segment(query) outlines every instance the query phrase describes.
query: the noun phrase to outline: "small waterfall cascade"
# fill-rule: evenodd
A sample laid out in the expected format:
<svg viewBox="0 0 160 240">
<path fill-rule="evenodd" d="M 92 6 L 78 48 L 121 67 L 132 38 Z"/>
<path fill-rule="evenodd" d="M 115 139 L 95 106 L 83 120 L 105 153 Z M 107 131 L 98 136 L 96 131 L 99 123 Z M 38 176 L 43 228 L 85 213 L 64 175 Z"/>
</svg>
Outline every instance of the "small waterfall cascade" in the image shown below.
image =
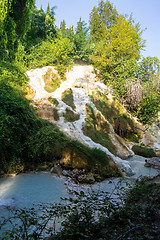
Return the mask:
<svg viewBox="0 0 160 240">
<path fill-rule="evenodd" d="M 69 136 L 83 143 L 90 147 L 100 149 L 106 153 L 106 154 L 111 156 L 113 160 L 117 163 L 123 173 L 129 176 L 135 174 L 128 160 L 123 160 L 118 157 L 113 155 L 108 149 L 104 147 L 100 144 L 95 142 L 89 137 L 84 135 L 82 129 L 85 123 L 86 113 L 86 104 L 90 105 L 94 110 L 96 112 L 100 114 L 104 118 L 101 112 L 99 112 L 91 100 L 89 96 L 94 90 L 98 90 L 107 94 L 107 95 L 112 101 L 112 96 L 107 86 L 97 80 L 94 70 L 93 66 L 73 66 L 72 70 L 68 71 L 66 74 L 66 80 L 61 83 L 59 88 L 58 88 L 53 92 L 49 93 L 44 90 L 45 84 L 43 77 L 49 68 L 50 69 L 57 74 L 57 73 L 54 67 L 49 66 L 37 69 L 26 72 L 26 75 L 30 78 L 29 83 L 36 93 L 36 94 L 33 100 L 34 101 L 44 102 L 50 105 L 52 104 L 47 100 L 49 97 L 54 98 L 58 101 L 58 105 L 56 107 L 59 116 L 59 120 L 49 119 L 49 120 L 59 126 L 60 129 Z M 110 135 L 120 151 L 127 151 L 127 157 L 133 156 L 133 152 L 123 143 L 118 141 L 115 133 L 111 124 L 108 122 L 110 126 L 111 131 Z M 68 89 L 72 89 L 73 96 L 75 108 L 74 110 L 64 102 L 62 100 L 62 93 Z M 79 119 L 73 122 L 66 121 L 64 115 L 66 108 L 70 109 L 74 113 L 79 115 Z"/>
</svg>

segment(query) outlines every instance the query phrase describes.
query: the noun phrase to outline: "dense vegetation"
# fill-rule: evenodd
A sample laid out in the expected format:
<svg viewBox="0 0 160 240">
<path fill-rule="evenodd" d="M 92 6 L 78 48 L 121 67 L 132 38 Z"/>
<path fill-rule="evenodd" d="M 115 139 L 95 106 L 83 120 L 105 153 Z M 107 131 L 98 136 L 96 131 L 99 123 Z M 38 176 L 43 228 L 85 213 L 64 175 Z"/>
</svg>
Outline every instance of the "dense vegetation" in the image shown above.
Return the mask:
<svg viewBox="0 0 160 240">
<path fill-rule="evenodd" d="M 2 174 L 16 172 L 41 169 L 46 162 L 49 166 L 50 161 L 54 162 L 62 157 L 63 151 L 69 148 L 85 157 L 86 171 L 97 171 L 105 176 L 109 176 L 108 157 L 101 151 L 85 147 L 81 144 L 66 137 L 56 126 L 38 118 L 34 108 L 30 105 L 30 101 L 25 98 L 24 92 L 28 80 L 24 73 L 27 69 L 41 67 L 45 65 L 55 65 L 61 78 L 64 78 L 65 68 L 75 62 L 92 63 L 99 71 L 99 75 L 103 82 L 110 87 L 118 100 L 135 116 L 144 124 L 152 124 L 160 108 L 160 85 L 159 80 L 160 62 L 158 58 L 152 57 L 141 58 L 141 51 L 145 46 L 145 42 L 142 38 L 142 31 L 140 25 L 135 23 L 132 17 L 119 14 L 114 6 L 108 1 L 100 0 L 98 6 L 92 9 L 89 26 L 80 18 L 75 29 L 71 25 L 68 29 L 63 19 L 59 27 L 55 25 L 55 10 L 48 5 L 46 12 L 42 9 L 38 10 L 35 6 L 34 0 L 0 0 L 0 113 L 0 168 Z M 72 214 L 67 215 L 71 208 L 58 212 L 65 216 L 64 231 L 57 238 L 62 239 L 99 239 L 98 234 L 102 235 L 101 239 L 120 239 L 122 235 L 131 234 L 127 239 L 157 239 L 157 233 L 155 219 L 159 217 L 156 211 L 158 207 L 155 195 L 156 189 L 146 185 L 134 189 L 125 202 L 125 208 L 113 204 L 106 194 L 101 206 L 97 205 L 97 209 L 101 212 L 98 223 L 94 221 L 93 212 L 94 208 L 90 203 L 92 199 L 98 201 L 99 197 L 91 195 L 86 201 L 76 202 L 79 209 L 74 205 Z M 28 226 L 38 224 L 38 219 L 32 210 L 26 218 Z M 63 93 L 63 99 L 74 109 L 71 89 Z M 52 76 L 52 82 L 48 82 L 48 92 L 59 86 L 60 81 L 56 76 Z M 72 121 L 79 118 L 70 109 L 66 109 L 65 120 Z M 94 127 L 94 113 L 88 107 L 88 128 Z M 102 132 L 97 129 L 91 133 L 99 138 L 103 136 Z M 20 229 L 5 237 L 11 239 Z M 21 217 L 26 214 L 23 210 L 16 213 Z M 27 235 L 22 232 L 22 239 L 29 239 Z M 151 202 L 145 200 L 149 193 Z M 39 239 L 33 234 L 30 239 Z M 145 238 L 141 237 L 144 231 L 146 232 Z M 99 105 L 98 95 L 95 101 Z M 134 137 L 123 133 L 125 137 Z M 141 205 L 142 198 L 146 204 Z M 134 229 L 138 237 L 135 238 Z M 28 218 L 32 213 L 34 217 Z"/>
</svg>

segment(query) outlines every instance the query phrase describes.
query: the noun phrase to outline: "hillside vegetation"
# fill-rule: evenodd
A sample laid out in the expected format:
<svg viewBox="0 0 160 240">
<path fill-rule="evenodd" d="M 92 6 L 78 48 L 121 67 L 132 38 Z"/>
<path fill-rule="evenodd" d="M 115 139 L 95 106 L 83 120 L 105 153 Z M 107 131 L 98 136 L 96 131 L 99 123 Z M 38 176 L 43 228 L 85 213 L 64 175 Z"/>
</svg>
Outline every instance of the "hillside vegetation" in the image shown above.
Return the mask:
<svg viewBox="0 0 160 240">
<path fill-rule="evenodd" d="M 97 77 L 111 89 L 116 100 L 110 104 L 106 97 L 100 92 L 94 93 L 90 96 L 96 107 L 105 116 L 112 126 L 114 130 L 119 136 L 128 141 L 139 142 L 139 133 L 130 117 L 122 110 L 124 106 L 129 111 L 132 116 L 136 116 L 143 124 L 152 124 L 158 113 L 160 104 L 159 93 L 159 75 L 160 61 L 155 57 L 140 58 L 140 54 L 145 42 L 142 38 L 142 31 L 132 18 L 119 14 L 116 9 L 109 1 L 100 1 L 97 7 L 93 8 L 90 14 L 90 24 L 88 28 L 85 22 L 80 18 L 75 29 L 71 25 L 68 29 L 63 19 L 59 27 L 55 25 L 55 14 L 54 9 L 49 6 L 45 12 L 42 8 L 39 11 L 34 5 L 34 1 L 28 0 L 16 2 L 11 0 L 9 1 L 1 1 L 0 6 L 2 13 L 0 17 L 0 22 L 2 27 L 0 33 L 1 52 L 0 57 L 0 77 L 1 93 L 0 98 L 1 112 L 0 137 L 2 173 L 11 172 L 16 168 L 24 162 L 29 166 L 28 161 L 32 160 L 33 166 L 38 161 L 45 161 L 46 158 L 58 159 L 61 157 L 56 155 L 56 150 L 51 152 L 50 147 L 44 147 L 38 150 L 42 143 L 37 140 L 38 134 L 44 127 L 48 128 L 48 123 L 39 119 L 29 101 L 25 99 L 24 92 L 28 91 L 27 83 L 28 79 L 25 75 L 27 69 L 41 67 L 45 65 L 54 65 L 57 70 L 57 74 L 48 72 L 43 76 L 45 83 L 45 90 L 49 93 L 57 89 L 66 78 L 65 72 L 76 60 L 85 64 L 89 62 L 97 69 Z M 108 123 L 103 121 L 100 116 L 95 115 L 91 107 L 86 105 L 87 116 L 86 119 L 87 124 L 83 127 L 83 132 L 93 140 L 109 148 L 112 153 L 116 154 L 114 146 L 109 139 L 107 133 Z M 67 108 L 64 114 L 66 121 L 74 122 L 79 119 L 79 115 L 74 112 L 75 108 L 72 97 L 72 89 L 68 89 L 63 93 L 62 98 L 65 103 L 73 109 Z M 58 149 L 60 140 L 57 136 L 52 136 Z M 53 110 L 54 118 L 60 120 L 55 106 Z M 57 135 L 62 135 L 56 129 Z M 52 125 L 54 132 L 56 127 Z M 30 101 L 34 98 L 30 96 Z M 22 16 L 22 10 L 25 14 Z M 6 26 L 10 25 L 10 29 Z"/>
</svg>

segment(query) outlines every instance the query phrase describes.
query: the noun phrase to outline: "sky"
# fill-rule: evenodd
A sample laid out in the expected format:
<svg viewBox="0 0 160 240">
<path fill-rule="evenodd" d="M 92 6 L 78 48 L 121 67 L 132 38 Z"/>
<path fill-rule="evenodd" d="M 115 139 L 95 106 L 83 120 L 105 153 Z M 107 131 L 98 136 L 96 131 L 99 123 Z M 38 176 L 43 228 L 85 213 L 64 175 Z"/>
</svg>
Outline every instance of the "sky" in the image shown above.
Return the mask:
<svg viewBox="0 0 160 240">
<path fill-rule="evenodd" d="M 128 14 L 128 15 L 132 14 L 134 19 L 136 23 L 140 23 L 141 29 L 145 29 L 142 35 L 142 39 L 146 40 L 146 44 L 145 51 L 142 51 L 142 55 L 145 57 L 149 56 L 153 57 L 157 56 L 160 60 L 160 0 L 109 0 L 117 9 L 118 13 L 123 14 Z M 60 22 L 64 19 L 68 28 L 72 24 L 75 28 L 80 18 L 88 24 L 90 14 L 94 6 L 98 6 L 99 0 L 36 0 L 36 5 L 38 10 L 42 4 L 42 8 L 46 11 L 48 3 L 49 3 L 50 7 L 56 6 L 55 12 L 56 24 L 59 28 Z"/>
</svg>

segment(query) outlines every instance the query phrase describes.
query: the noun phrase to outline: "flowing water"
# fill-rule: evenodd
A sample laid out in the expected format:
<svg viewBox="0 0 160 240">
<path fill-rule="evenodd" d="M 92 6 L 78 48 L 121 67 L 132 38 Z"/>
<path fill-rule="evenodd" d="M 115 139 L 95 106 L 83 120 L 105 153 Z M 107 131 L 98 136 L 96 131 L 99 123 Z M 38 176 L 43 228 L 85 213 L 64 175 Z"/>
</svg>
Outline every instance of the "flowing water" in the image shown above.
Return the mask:
<svg viewBox="0 0 160 240">
<path fill-rule="evenodd" d="M 61 116 L 58 124 L 60 128 L 72 137 L 77 137 L 82 142 L 92 147 L 100 148 L 105 152 L 113 157 L 115 161 L 119 164 L 122 170 L 135 173 L 132 177 L 132 179 L 122 179 L 121 183 L 118 181 L 121 179 L 114 178 L 111 183 L 110 180 L 106 180 L 101 183 L 96 183 L 91 186 L 91 188 L 95 190 L 101 189 L 99 190 L 108 191 L 111 195 L 118 186 L 125 186 L 126 181 L 133 182 L 133 179 L 145 176 L 151 177 L 157 175 L 160 171 L 150 168 L 144 167 L 145 158 L 138 156 L 134 156 L 126 160 L 121 159 L 112 155 L 106 148 L 94 142 L 88 137 L 83 135 L 82 126 L 85 120 L 86 115 L 85 112 L 85 104 L 90 103 L 95 110 L 95 106 L 91 102 L 89 97 L 85 93 L 88 88 L 77 88 L 73 87 L 75 80 L 84 80 L 85 71 L 83 72 L 84 68 L 75 69 L 75 72 L 68 73 L 67 77 L 68 81 L 62 83 L 60 88 L 50 95 L 44 89 L 44 82 L 41 77 L 48 70 L 44 69 L 38 69 L 27 73 L 30 78 L 30 83 L 36 92 L 35 99 L 52 96 L 58 98 L 59 104 L 57 108 Z M 65 185 L 66 179 L 58 177 L 49 173 L 44 173 L 32 173 L 22 174 L 12 177 L 8 177 L 0 178 L 0 216 L 5 215 L 6 211 L 4 207 L 8 206 L 16 208 L 32 207 L 34 204 L 59 202 L 61 197 L 69 197 L 70 195 L 67 190 L 67 186 L 76 190 L 80 189 L 87 190 L 90 186 L 75 186 L 72 182 L 68 182 L 68 186 Z M 72 87 L 74 98 L 74 102 L 76 106 L 76 110 L 80 115 L 80 119 L 73 123 L 66 123 L 61 113 L 66 107 L 65 103 L 61 99 L 62 92 L 70 87 Z M 105 87 L 102 83 L 93 82 L 91 83 L 98 86 L 103 91 Z M 90 74 L 90 78 L 94 78 L 94 74 Z M 87 84 L 86 80 L 83 84 Z"/>
</svg>

